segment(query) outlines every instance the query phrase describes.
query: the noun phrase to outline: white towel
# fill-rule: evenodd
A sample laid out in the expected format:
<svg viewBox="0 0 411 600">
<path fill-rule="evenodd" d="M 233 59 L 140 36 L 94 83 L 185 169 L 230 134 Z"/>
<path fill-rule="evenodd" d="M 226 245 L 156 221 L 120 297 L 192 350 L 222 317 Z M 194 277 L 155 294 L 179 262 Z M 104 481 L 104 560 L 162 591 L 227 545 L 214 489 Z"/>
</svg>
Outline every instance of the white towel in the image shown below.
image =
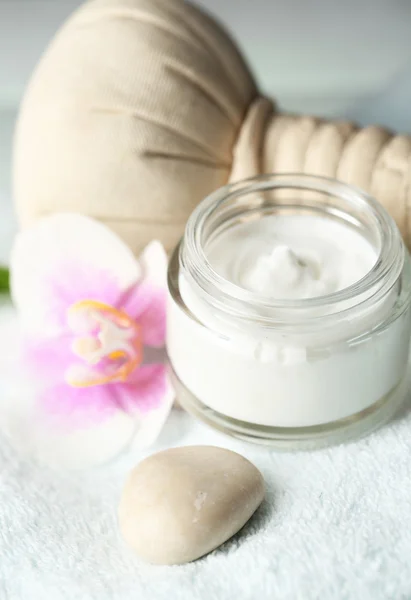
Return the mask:
<svg viewBox="0 0 411 600">
<path fill-rule="evenodd" d="M 4 434 L 0 438 L 0 600 L 340 600 L 405 600 L 411 598 L 411 412 L 408 407 L 391 423 L 372 435 L 357 442 L 315 452 L 281 453 L 237 441 L 215 432 L 180 411 L 173 412 L 156 446 L 149 452 L 175 445 L 210 444 L 230 448 L 248 457 L 263 473 L 267 487 L 266 501 L 245 528 L 231 540 L 206 557 L 185 566 L 160 567 L 143 564 L 125 547 L 118 532 L 116 512 L 121 490 L 127 471 L 142 458 L 141 452 L 129 452 L 107 466 L 77 473 L 51 470 L 22 455 Z M 1 362 L 4 376 L 7 370 L 8 346 L 14 336 L 9 313 L 3 309 L 0 325 Z"/>
</svg>

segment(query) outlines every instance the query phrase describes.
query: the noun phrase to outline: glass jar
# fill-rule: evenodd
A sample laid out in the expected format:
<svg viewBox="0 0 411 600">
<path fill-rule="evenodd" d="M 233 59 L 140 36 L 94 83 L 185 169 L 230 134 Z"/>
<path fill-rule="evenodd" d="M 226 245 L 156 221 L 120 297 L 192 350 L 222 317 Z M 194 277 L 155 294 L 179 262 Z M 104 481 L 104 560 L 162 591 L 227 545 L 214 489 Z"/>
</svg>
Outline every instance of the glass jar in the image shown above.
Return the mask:
<svg viewBox="0 0 411 600">
<path fill-rule="evenodd" d="M 180 404 L 196 416 L 220 430 L 246 440 L 269 444 L 284 449 L 311 448 L 343 441 L 367 433 L 391 417 L 405 396 L 410 334 L 411 267 L 409 257 L 395 223 L 380 204 L 360 190 L 331 179 L 297 174 L 256 177 L 221 188 L 203 201 L 190 216 L 182 241 L 170 261 L 167 347 L 172 378 Z M 234 284 L 217 273 L 207 259 L 207 245 L 241 223 L 274 215 L 297 215 L 324 216 L 356 230 L 373 246 L 377 259 L 370 271 L 357 282 L 342 290 L 318 297 L 288 300 L 272 300 Z"/>
</svg>

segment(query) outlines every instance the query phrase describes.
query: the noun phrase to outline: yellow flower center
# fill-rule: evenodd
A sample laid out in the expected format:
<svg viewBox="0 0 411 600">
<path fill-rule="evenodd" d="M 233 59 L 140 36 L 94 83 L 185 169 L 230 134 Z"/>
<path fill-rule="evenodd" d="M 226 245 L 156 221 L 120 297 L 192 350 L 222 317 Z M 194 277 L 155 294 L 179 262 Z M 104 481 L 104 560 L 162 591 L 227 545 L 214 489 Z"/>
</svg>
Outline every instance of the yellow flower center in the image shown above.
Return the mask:
<svg viewBox="0 0 411 600">
<path fill-rule="evenodd" d="M 141 364 L 143 357 L 143 346 L 141 328 L 128 314 L 107 304 L 92 300 L 85 300 L 74 303 L 68 310 L 68 321 L 73 332 L 78 334 L 72 344 L 72 351 L 78 358 L 82 359 L 82 363 L 72 365 L 67 369 L 65 378 L 67 383 L 74 387 L 87 387 L 106 384 L 112 382 L 123 382 L 127 380 L 132 372 Z"/>
</svg>

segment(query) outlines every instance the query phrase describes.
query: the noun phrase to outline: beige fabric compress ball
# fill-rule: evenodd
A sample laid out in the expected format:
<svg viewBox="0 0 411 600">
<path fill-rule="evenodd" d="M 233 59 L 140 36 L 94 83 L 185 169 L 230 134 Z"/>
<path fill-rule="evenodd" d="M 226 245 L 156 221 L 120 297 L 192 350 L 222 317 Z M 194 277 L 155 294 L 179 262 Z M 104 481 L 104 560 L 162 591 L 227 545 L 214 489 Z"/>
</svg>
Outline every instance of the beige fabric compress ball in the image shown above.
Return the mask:
<svg viewBox="0 0 411 600">
<path fill-rule="evenodd" d="M 248 106 L 257 93 L 254 83 L 236 48 L 226 34 L 212 20 L 197 9 L 179 0 L 91 0 L 79 9 L 58 33 L 38 65 L 25 96 L 17 128 L 14 171 L 15 195 L 20 222 L 25 227 L 38 216 L 57 211 L 76 211 L 97 218 L 111 226 L 137 252 L 153 238 L 159 238 L 169 250 L 176 244 L 189 214 L 199 201 L 212 190 L 227 182 L 231 168 L 232 149 Z"/>
<path fill-rule="evenodd" d="M 276 112 L 271 101 L 259 96 L 254 81 L 233 42 L 213 20 L 182 0 L 91 0 L 74 14 L 54 39 L 35 72 L 23 103 L 17 129 L 14 167 L 15 195 L 20 222 L 24 227 L 41 215 L 58 211 L 82 212 L 106 223 L 124 239 L 136 253 L 153 238 L 160 238 L 169 252 L 181 237 L 187 217 L 200 200 L 221 185 L 245 177 L 268 172 L 302 172 L 333 177 L 361 187 L 377 198 L 394 217 L 407 243 L 411 248 L 411 137 L 403 135 L 394 136 L 380 127 L 357 128 L 353 123 L 325 121 L 307 116 L 286 115 Z"/>
</svg>

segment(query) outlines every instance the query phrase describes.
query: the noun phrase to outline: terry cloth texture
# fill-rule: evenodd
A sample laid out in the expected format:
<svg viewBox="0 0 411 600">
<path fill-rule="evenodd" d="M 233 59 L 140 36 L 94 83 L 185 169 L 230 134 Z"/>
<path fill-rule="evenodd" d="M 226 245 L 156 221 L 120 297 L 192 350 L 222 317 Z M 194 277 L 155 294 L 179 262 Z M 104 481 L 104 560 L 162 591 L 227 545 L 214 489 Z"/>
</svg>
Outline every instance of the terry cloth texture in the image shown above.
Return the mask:
<svg viewBox="0 0 411 600">
<path fill-rule="evenodd" d="M 242 531 L 216 551 L 194 563 L 173 567 L 150 566 L 139 561 L 120 539 L 117 522 L 117 505 L 126 474 L 146 454 L 130 451 L 107 466 L 80 472 L 55 471 L 39 464 L 11 443 L 5 431 L 0 434 L 0 600 L 272 600 L 407 600 L 411 598 L 411 412 L 409 406 L 391 423 L 372 435 L 357 442 L 315 452 L 281 453 L 228 438 L 195 421 L 184 412 L 175 409 L 156 445 L 149 453 L 172 446 L 199 444 L 218 445 L 232 449 L 248 457 L 263 473 L 267 488 L 266 500 Z M 1 353 L 0 374 L 3 425 L 9 387 L 5 384 L 10 368 L 10 352 L 15 332 L 10 309 L 4 307 L 0 312 Z"/>
</svg>

